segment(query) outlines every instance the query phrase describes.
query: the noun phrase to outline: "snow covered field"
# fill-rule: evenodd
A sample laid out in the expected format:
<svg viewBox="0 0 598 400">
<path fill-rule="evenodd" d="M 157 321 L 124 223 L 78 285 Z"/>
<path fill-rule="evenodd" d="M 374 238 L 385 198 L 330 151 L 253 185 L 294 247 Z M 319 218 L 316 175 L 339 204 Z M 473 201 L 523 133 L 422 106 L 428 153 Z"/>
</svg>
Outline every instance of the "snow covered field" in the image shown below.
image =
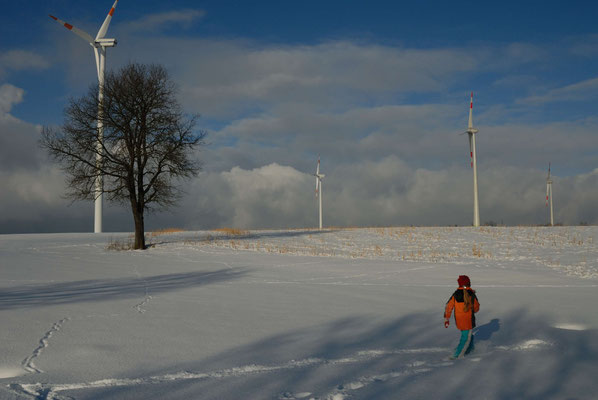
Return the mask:
<svg viewBox="0 0 598 400">
<path fill-rule="evenodd" d="M 411 228 L 403 227 L 317 231 L 183 232 L 150 237 L 151 249 L 144 251 L 109 251 L 110 242 L 127 241 L 127 234 L 0 235 L 0 399 L 539 399 L 596 399 L 598 390 L 598 227 L 512 228 Z M 445 330 L 442 315 L 445 303 L 455 288 L 458 274 L 468 274 L 481 302 L 474 353 L 462 360 L 446 361 L 459 337 L 453 323 Z"/>
</svg>

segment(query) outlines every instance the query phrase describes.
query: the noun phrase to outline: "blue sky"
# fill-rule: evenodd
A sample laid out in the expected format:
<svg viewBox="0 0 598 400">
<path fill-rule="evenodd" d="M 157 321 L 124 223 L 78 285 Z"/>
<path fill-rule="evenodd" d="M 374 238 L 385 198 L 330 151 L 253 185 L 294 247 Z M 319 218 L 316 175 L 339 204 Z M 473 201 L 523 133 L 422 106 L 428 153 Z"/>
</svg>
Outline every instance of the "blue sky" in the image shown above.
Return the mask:
<svg viewBox="0 0 598 400">
<path fill-rule="evenodd" d="M 476 2 L 455 5 L 439 1 L 407 2 L 403 4 L 387 1 L 367 2 L 325 1 L 288 2 L 168 1 L 122 1 L 118 6 L 112 29 L 147 16 L 182 10 L 197 10 L 202 15 L 191 21 L 164 23 L 157 32 L 145 32 L 148 36 L 229 39 L 247 40 L 276 45 L 312 45 L 331 40 L 351 40 L 362 43 L 377 43 L 406 48 L 429 49 L 445 48 L 492 47 L 517 43 L 540 46 L 546 52 L 545 65 L 520 65 L 520 75 L 531 74 L 538 85 L 566 86 L 593 77 L 598 65 L 598 57 L 562 55 L 571 48 L 586 44 L 589 39 L 596 41 L 594 23 L 598 13 L 598 4 L 591 2 L 573 2 L 565 6 L 560 2 L 504 2 L 500 5 Z M 25 49 L 47 57 L 63 38 L 51 30 L 57 30 L 47 15 L 54 14 L 70 22 L 84 24 L 90 30 L 100 25 L 112 1 L 28 1 L 26 7 L 15 1 L 4 7 L 3 20 L 2 50 Z M 55 62 L 41 74 L 37 71 L 13 71 L 11 81 L 28 87 L 28 104 L 14 108 L 14 115 L 42 123 L 48 123 L 47 106 L 41 98 L 36 108 L 33 103 L 37 97 L 48 98 L 48 90 L 59 96 L 72 96 L 71 88 L 64 87 L 64 67 Z M 512 101 L 534 87 L 524 86 L 519 94 L 509 89 L 496 88 L 494 74 L 472 72 L 467 80 L 476 91 L 485 90 L 497 100 Z M 593 108 L 582 103 L 572 107 L 545 107 L 536 118 L 542 119 L 569 114 L 571 119 L 582 116 Z M 414 93 L 411 102 L 424 102 L 443 93 L 428 93 L 424 99 Z M 55 102 L 50 110 L 54 114 L 61 114 L 62 102 Z"/>
<path fill-rule="evenodd" d="M 230 226 L 249 228 L 311 226 L 316 224 L 314 194 L 309 188 L 318 153 L 329 180 L 325 184 L 329 201 L 336 206 L 326 211 L 331 225 L 470 224 L 471 178 L 466 137 L 456 135 L 466 128 L 470 90 L 475 92 L 474 122 L 478 129 L 481 220 L 514 224 L 545 223 L 544 198 L 546 165 L 553 163 L 556 220 L 568 224 L 583 222 L 598 223 L 597 200 L 598 122 L 595 105 L 598 98 L 598 4 L 591 2 L 550 2 L 452 3 L 436 1 L 408 2 L 314 2 L 142 1 L 120 0 L 107 35 L 118 39 L 119 45 L 108 51 L 108 69 L 132 62 L 164 64 L 179 87 L 181 102 L 187 112 L 201 114 L 200 128 L 208 130 L 210 144 L 199 156 L 205 163 L 204 174 L 187 184 L 187 195 L 178 208 L 152 216 L 148 226 L 177 225 L 190 229 Z M 51 0 L 7 3 L 1 17 L 0 54 L 0 177 L 5 188 L 0 205 L 15 212 L 0 213 L 0 232 L 88 230 L 91 218 L 90 203 L 69 205 L 60 197 L 63 175 L 34 145 L 41 125 L 60 125 L 66 100 L 83 95 L 96 80 L 92 48 L 47 17 L 50 13 L 95 35 L 113 1 Z M 108 230 L 131 230 L 119 208 L 108 206 L 105 225 Z"/>
</svg>

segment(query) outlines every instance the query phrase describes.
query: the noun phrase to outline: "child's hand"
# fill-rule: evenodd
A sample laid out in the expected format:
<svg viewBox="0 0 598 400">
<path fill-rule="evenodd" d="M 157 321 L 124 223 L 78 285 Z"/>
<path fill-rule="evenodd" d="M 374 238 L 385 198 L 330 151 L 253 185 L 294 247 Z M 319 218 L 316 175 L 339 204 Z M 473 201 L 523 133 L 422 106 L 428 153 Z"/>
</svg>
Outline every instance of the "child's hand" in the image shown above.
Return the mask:
<svg viewBox="0 0 598 400">
<path fill-rule="evenodd" d="M 444 324 L 445 328 L 448 328 L 449 326 L 449 319 L 445 319 Z"/>
</svg>

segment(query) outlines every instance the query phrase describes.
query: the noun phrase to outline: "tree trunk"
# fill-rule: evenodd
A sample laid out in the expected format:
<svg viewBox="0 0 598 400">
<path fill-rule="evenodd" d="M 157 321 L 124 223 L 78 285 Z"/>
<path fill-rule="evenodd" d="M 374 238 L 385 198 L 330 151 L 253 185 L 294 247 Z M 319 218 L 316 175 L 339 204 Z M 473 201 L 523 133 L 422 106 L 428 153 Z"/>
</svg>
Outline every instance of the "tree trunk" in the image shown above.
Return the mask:
<svg viewBox="0 0 598 400">
<path fill-rule="evenodd" d="M 144 227 L 144 221 L 143 210 L 139 210 L 138 207 L 133 207 L 133 211 L 135 224 L 135 239 L 134 248 L 135 250 L 142 249 L 146 248 L 145 244 Z"/>
</svg>

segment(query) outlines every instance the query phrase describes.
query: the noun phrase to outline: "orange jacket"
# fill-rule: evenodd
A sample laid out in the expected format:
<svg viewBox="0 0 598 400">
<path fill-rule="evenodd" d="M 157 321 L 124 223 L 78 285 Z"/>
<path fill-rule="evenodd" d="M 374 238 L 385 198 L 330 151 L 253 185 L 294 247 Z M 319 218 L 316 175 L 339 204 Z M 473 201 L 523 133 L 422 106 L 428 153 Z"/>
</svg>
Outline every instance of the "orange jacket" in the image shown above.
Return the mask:
<svg viewBox="0 0 598 400">
<path fill-rule="evenodd" d="M 474 290 L 464 287 L 459 287 L 448 300 L 446 304 L 444 316 L 445 319 L 450 319 L 453 309 L 455 312 L 455 319 L 458 330 L 469 330 L 475 328 L 475 313 L 479 312 L 480 305 Z M 473 310 L 471 309 L 465 312 L 464 292 L 466 289 L 473 299 Z"/>
</svg>

